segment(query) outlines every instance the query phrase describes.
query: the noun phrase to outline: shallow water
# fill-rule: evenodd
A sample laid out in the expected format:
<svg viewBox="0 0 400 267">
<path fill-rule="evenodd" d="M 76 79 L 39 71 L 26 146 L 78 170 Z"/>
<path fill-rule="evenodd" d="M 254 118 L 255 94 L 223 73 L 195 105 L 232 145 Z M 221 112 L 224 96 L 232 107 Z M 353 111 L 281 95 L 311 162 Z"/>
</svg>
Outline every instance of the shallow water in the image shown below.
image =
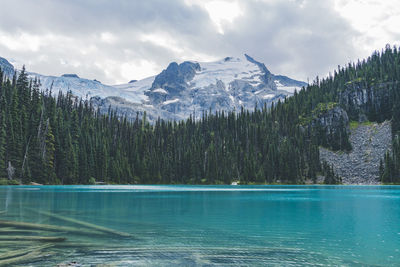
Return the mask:
<svg viewBox="0 0 400 267">
<path fill-rule="evenodd" d="M 86 235 L 70 233 L 23 233 L 29 235 L 65 236 L 68 240 L 43 250 L 41 257 L 30 261 L 29 266 L 48 266 L 75 261 L 86 267 L 106 262 L 118 266 L 228 266 L 233 265 L 308 266 L 312 265 L 353 266 L 400 266 L 400 186 L 18 186 L 14 187 L 0 187 L 0 220 L 28 222 L 76 227 L 85 231 L 85 227 L 40 213 L 44 211 L 106 227 L 133 235 L 125 238 L 113 235 Z M 6 251 L 35 246 L 36 242 L 5 242 L 0 239 L 0 254 Z M 3 231 L 0 236 L 12 235 Z"/>
</svg>

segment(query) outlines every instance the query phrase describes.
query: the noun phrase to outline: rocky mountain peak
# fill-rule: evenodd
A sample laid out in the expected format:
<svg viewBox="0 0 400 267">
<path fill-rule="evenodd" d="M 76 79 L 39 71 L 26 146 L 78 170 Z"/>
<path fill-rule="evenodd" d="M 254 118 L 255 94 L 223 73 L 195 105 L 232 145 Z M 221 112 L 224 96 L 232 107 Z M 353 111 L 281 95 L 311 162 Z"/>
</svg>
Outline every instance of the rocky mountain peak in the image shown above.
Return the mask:
<svg viewBox="0 0 400 267">
<path fill-rule="evenodd" d="M 186 61 L 178 65 L 176 62 L 169 63 L 167 69 L 163 70 L 160 74 L 156 76 L 150 90 L 161 88 L 171 93 L 176 93 L 183 90 L 187 87 L 187 82 L 191 81 L 195 75 L 196 71 L 200 71 L 201 69 L 199 63 L 195 63 Z"/>
</svg>

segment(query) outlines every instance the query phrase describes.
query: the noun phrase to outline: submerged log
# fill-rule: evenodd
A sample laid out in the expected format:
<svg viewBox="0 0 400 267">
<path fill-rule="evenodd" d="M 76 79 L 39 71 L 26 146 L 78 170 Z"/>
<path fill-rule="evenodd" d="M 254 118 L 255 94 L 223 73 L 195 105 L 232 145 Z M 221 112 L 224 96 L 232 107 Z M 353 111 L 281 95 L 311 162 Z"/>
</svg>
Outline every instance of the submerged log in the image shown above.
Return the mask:
<svg viewBox="0 0 400 267">
<path fill-rule="evenodd" d="M 65 232 L 81 234 L 87 235 L 100 234 L 100 232 L 92 231 L 86 231 L 76 228 L 72 227 L 60 226 L 50 225 L 44 224 L 40 224 L 24 222 L 0 220 L 0 226 L 7 227 L 12 227 L 24 229 L 30 229 L 47 231 L 56 232 Z"/>
<path fill-rule="evenodd" d="M 41 214 L 67 222 L 68 222 L 83 226 L 87 228 L 102 232 L 109 234 L 111 234 L 123 237 L 132 237 L 132 235 L 128 233 L 118 231 L 108 228 L 90 223 L 71 218 L 65 216 L 59 215 L 53 213 L 41 211 L 36 211 L 40 214 Z"/>
<path fill-rule="evenodd" d="M 104 244 L 100 243 L 98 243 L 92 242 L 94 243 L 88 242 L 73 242 L 65 241 L 67 242 L 54 243 L 55 247 L 60 248 L 88 248 L 92 249 L 99 248 L 104 248 Z M 108 244 L 107 247 L 109 247 Z"/>
<path fill-rule="evenodd" d="M 93 250 L 97 250 L 104 249 L 104 244 L 100 243 L 93 242 L 73 242 L 66 240 L 68 241 L 62 242 L 53 242 L 45 243 L 46 244 L 51 244 L 53 247 L 58 248 L 83 248 Z M 37 246 L 44 243 L 39 241 L 24 241 L 26 240 L 10 241 L 6 240 L 6 241 L 1 240 L 0 243 L 0 248 L 7 248 L 7 250 L 11 248 L 24 248 L 28 247 Z M 113 246 L 107 245 L 108 249 L 114 248 Z M 120 248 L 120 246 L 115 246 L 115 248 Z"/>
<path fill-rule="evenodd" d="M 16 257 L 24 255 L 34 251 L 36 251 L 48 248 L 54 246 L 53 244 L 44 244 L 46 245 L 32 247 L 21 249 L 15 250 L 0 254 L 0 260 Z"/>
<path fill-rule="evenodd" d="M 19 263 L 26 262 L 31 262 L 31 261 L 39 258 L 42 256 L 40 251 L 38 249 L 37 251 L 33 251 L 24 255 L 16 257 L 0 260 L 0 266 L 7 266 Z"/>
<path fill-rule="evenodd" d="M 8 227 L 3 227 L 5 228 L 0 228 L 0 235 L 4 234 L 17 233 L 31 233 L 38 234 L 42 234 L 46 231 L 41 230 L 23 229 L 19 229 Z M 67 233 L 65 232 L 58 232 L 61 233 Z"/>
<path fill-rule="evenodd" d="M 64 237 L 43 236 L 19 236 L 5 235 L 1 235 L 0 238 L 0 242 L 1 240 L 20 241 L 32 241 L 51 242 L 62 242 L 66 240 L 66 238 Z"/>
<path fill-rule="evenodd" d="M 14 247 L 25 246 L 23 247 L 37 245 L 39 244 L 38 241 L 20 241 L 22 240 L 16 241 L 5 241 L 1 240 L 0 245 L 0 247 L 8 247 L 6 248 Z"/>
<path fill-rule="evenodd" d="M 15 228 L 13 227 L 2 227 L 1 229 L 0 227 L 0 232 L 5 232 L 11 230 L 15 230 Z"/>
</svg>

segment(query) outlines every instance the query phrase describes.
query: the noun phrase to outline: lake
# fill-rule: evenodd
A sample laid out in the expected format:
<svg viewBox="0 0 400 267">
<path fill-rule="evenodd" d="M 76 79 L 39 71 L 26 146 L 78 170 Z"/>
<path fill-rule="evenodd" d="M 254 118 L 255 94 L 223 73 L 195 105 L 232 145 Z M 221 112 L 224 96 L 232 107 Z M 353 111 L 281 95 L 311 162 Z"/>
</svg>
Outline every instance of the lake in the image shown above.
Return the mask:
<svg viewBox="0 0 400 267">
<path fill-rule="evenodd" d="M 51 266 L 75 261 L 83 266 L 90 266 L 105 263 L 115 266 L 229 266 L 234 265 L 269 266 L 307 266 L 319 264 L 337 266 L 400 266 L 400 186 L 156 186 L 137 185 L 129 186 L 0 186 L 0 256 L 13 251 L 21 252 L 19 257 L 30 256 L 20 266 Z M 22 224 L 12 227 L 8 221 L 35 224 Z M 58 237 L 63 240 L 47 240 L 46 237 Z"/>
</svg>

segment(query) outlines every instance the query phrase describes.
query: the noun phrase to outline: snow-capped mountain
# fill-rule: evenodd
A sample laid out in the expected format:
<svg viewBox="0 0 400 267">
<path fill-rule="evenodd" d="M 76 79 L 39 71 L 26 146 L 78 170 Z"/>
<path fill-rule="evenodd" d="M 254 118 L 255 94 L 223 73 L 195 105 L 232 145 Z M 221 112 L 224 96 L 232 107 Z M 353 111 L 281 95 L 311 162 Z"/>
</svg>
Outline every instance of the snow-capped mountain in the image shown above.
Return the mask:
<svg viewBox="0 0 400 267">
<path fill-rule="evenodd" d="M 173 119 L 177 120 L 188 118 L 191 114 L 199 118 L 205 110 L 213 112 L 220 110 L 228 111 L 260 107 L 291 95 L 295 91 L 306 85 L 304 82 L 297 81 L 284 76 L 272 74 L 264 65 L 247 55 L 236 57 L 227 57 L 219 61 L 206 63 L 191 61 L 186 61 L 180 64 L 173 62 L 159 74 L 139 81 L 134 80 L 126 84 L 116 85 L 105 85 L 98 81 L 80 78 L 75 74 L 65 74 L 60 77 L 29 73 L 30 77 L 40 79 L 42 90 L 51 89 L 54 95 L 60 91 L 64 92 L 71 91 L 73 95 L 85 99 L 90 99 L 92 103 L 106 113 L 110 107 L 117 109 L 119 113 L 134 117 L 137 113 L 142 114 L 146 112 L 148 120 L 153 121 L 160 117 L 164 119 Z"/>
<path fill-rule="evenodd" d="M 113 86 L 122 90 L 135 93 L 135 99 L 125 98 L 129 101 L 141 106 L 140 111 L 146 110 L 150 119 L 159 117 L 170 119 L 183 119 L 194 113 L 199 118 L 204 110 L 214 112 L 218 110 L 240 110 L 242 106 L 246 109 L 254 109 L 255 106 L 262 107 L 265 103 L 269 104 L 292 94 L 296 90 L 307 84 L 282 76 L 274 75 L 261 63 L 248 56 L 248 54 L 240 57 L 227 57 L 219 61 L 203 63 L 187 61 L 180 64 L 173 62 L 157 76 L 123 85 Z M 114 104 L 117 99 L 105 99 L 98 102 L 99 106 Z M 126 103 L 121 108 L 126 112 Z"/>
</svg>

